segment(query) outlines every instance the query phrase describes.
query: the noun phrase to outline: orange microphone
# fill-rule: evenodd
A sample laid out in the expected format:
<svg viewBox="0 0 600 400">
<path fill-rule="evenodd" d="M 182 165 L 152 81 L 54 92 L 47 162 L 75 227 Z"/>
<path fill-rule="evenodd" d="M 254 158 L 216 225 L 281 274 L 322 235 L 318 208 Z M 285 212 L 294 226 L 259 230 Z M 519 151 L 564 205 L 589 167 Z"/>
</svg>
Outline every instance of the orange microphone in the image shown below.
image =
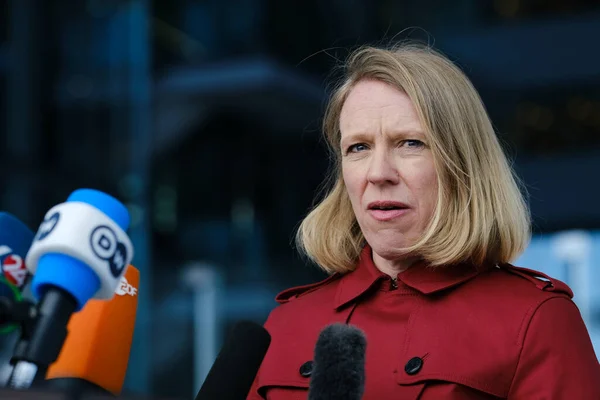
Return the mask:
<svg viewBox="0 0 600 400">
<path fill-rule="evenodd" d="M 129 264 L 112 299 L 108 300 L 89 300 L 81 311 L 73 314 L 68 324 L 68 335 L 57 360 L 49 366 L 43 386 L 48 386 L 69 392 L 80 393 L 108 393 L 118 396 L 121 391 L 125 378 L 133 336 L 138 301 L 139 271 Z"/>
</svg>

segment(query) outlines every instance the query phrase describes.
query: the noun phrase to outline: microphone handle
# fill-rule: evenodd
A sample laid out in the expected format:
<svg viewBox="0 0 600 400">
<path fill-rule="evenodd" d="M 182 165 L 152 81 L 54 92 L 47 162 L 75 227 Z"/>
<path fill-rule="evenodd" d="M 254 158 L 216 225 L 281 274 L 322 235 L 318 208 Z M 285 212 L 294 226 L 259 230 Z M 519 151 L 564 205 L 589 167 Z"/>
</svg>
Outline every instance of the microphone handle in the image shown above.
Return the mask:
<svg viewBox="0 0 600 400">
<path fill-rule="evenodd" d="M 16 362 L 9 384 L 10 388 L 29 388 L 33 382 L 40 369 L 45 373 L 46 368 L 57 359 L 68 333 L 67 326 L 69 320 L 76 309 L 77 303 L 70 294 L 56 287 L 48 287 L 43 296 L 37 308 L 38 312 L 33 328 L 29 331 L 23 329 L 22 336 L 17 345 L 11 362 Z"/>
</svg>

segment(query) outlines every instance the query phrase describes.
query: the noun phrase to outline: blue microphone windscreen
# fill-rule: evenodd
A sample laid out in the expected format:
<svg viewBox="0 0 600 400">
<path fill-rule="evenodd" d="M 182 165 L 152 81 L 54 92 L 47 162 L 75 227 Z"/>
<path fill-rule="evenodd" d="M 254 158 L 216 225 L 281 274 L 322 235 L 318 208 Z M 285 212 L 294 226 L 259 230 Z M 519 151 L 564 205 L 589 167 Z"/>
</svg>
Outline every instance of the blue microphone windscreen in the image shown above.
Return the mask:
<svg viewBox="0 0 600 400">
<path fill-rule="evenodd" d="M 0 297 L 14 301 L 21 301 L 21 295 L 20 291 L 27 280 L 28 272 L 23 261 L 33 241 L 34 233 L 23 223 L 15 217 L 8 213 L 0 211 Z M 0 334 L 4 335 L 12 331 L 17 328 L 16 324 L 7 324 L 3 317 L 0 317 Z"/>
<path fill-rule="evenodd" d="M 115 198 L 103 192 L 93 189 L 78 189 L 71 193 L 67 200 L 69 202 L 82 202 L 93 206 L 103 212 L 124 230 L 128 229 L 130 222 L 130 215 L 125 205 Z"/>
<path fill-rule="evenodd" d="M 0 266 L 3 278 L 9 283 L 20 289 L 22 289 L 26 283 L 29 275 L 28 271 L 25 265 L 25 258 L 33 241 L 34 234 L 28 227 L 15 217 L 8 213 L 0 212 Z"/>
<path fill-rule="evenodd" d="M 8 213 L 4 212 L 0 212 L 0 246 L 7 246 L 12 249 L 12 253 L 17 255 L 24 259 L 33 241 L 34 233 L 23 223 L 15 217 Z"/>
</svg>

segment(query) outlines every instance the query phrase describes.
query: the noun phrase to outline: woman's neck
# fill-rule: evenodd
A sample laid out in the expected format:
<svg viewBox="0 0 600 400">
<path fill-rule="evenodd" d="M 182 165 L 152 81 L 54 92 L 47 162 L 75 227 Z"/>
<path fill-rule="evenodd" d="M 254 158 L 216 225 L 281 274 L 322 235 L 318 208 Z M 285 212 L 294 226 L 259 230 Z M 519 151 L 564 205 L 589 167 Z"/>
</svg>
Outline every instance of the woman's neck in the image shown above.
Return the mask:
<svg viewBox="0 0 600 400">
<path fill-rule="evenodd" d="M 401 273 L 405 271 L 413 265 L 418 261 L 418 257 L 410 257 L 398 259 L 390 260 L 382 257 L 373 252 L 372 254 L 373 262 L 377 269 L 395 279 Z"/>
</svg>

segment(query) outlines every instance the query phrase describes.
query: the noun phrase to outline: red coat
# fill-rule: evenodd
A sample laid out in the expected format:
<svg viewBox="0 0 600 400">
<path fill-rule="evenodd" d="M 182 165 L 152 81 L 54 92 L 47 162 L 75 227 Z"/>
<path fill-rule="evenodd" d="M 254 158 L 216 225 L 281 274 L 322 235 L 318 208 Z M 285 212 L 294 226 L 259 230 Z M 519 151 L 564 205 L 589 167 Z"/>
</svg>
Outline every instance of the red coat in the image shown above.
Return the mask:
<svg viewBox="0 0 600 400">
<path fill-rule="evenodd" d="M 600 399 L 600 365 L 593 349 L 590 338 L 576 305 L 572 301 L 572 292 L 565 284 L 537 272 L 508 265 L 477 270 L 469 265 L 434 270 L 417 266 L 399 274 L 397 284 L 375 268 L 368 245 L 361 255 L 358 267 L 351 273 L 333 276 L 320 283 L 287 290 L 276 296 L 280 306 L 273 310 L 265 325 L 272 337 L 272 342 L 259 371 L 248 399 L 291 400 L 307 398 L 314 347 L 320 331 L 331 322 L 343 322 L 358 326 L 367 337 L 365 400 L 405 399 L 437 400 L 442 399 Z"/>
</svg>

